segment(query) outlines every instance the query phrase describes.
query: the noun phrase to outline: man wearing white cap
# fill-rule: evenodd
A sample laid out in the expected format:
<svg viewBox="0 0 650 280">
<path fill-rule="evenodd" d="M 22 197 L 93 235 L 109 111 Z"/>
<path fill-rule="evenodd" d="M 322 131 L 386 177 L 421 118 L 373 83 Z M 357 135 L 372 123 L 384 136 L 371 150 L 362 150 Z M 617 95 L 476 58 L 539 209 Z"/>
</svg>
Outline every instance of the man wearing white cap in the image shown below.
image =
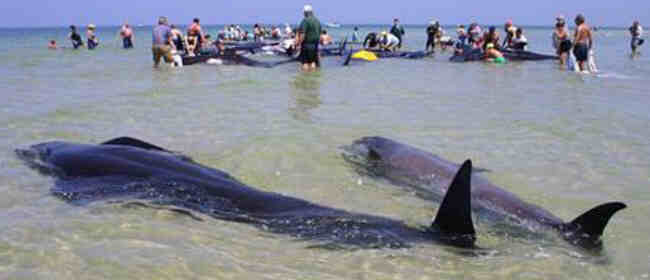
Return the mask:
<svg viewBox="0 0 650 280">
<path fill-rule="evenodd" d="M 296 46 L 301 46 L 300 60 L 302 64 L 302 69 L 307 71 L 316 69 L 319 65 L 319 57 L 318 48 L 321 31 L 321 23 L 314 15 L 312 5 L 304 5 L 304 18 L 297 29 Z"/>
</svg>

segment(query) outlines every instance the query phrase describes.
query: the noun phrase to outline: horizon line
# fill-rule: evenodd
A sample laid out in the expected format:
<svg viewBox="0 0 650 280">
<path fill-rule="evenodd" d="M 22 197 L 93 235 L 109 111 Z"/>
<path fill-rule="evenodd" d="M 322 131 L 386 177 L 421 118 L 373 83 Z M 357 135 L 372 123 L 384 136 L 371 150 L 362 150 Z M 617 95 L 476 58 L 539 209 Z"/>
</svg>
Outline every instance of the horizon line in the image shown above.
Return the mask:
<svg viewBox="0 0 650 280">
<path fill-rule="evenodd" d="M 45 25 L 23 26 L 0 26 L 0 29 L 18 29 L 41 28 L 68 28 L 70 24 L 66 24 L 64 25 Z M 390 23 L 349 23 L 343 24 L 339 23 L 341 27 L 368 26 L 388 26 L 393 25 Z M 627 28 L 627 26 L 623 26 L 591 25 L 592 27 L 617 29 L 620 28 Z M 98 28 L 105 27 L 103 28 L 112 27 L 119 27 L 123 24 L 95 24 Z M 545 25 L 533 24 L 522 24 L 523 27 L 553 27 L 552 24 Z M 221 26 L 230 25 L 234 23 L 224 24 L 226 23 L 202 23 L 203 26 Z M 136 24 L 128 23 L 133 27 L 152 27 L 157 24 Z M 429 25 L 420 23 L 416 24 L 412 23 L 403 23 L 402 26 L 425 26 Z M 233 25 L 245 26 L 259 24 L 257 23 L 237 23 Z M 452 27 L 456 27 L 460 24 L 442 24 L 441 26 L 447 28 Z M 273 25 L 284 26 L 285 23 L 260 23 L 264 25 Z M 496 24 L 483 24 L 479 23 L 480 26 L 499 26 L 503 25 L 502 23 Z M 81 28 L 82 28 L 89 24 L 71 24 Z M 189 23 L 187 24 L 175 24 L 182 26 L 190 25 Z M 463 25 L 467 26 L 470 24 L 462 23 Z"/>
</svg>

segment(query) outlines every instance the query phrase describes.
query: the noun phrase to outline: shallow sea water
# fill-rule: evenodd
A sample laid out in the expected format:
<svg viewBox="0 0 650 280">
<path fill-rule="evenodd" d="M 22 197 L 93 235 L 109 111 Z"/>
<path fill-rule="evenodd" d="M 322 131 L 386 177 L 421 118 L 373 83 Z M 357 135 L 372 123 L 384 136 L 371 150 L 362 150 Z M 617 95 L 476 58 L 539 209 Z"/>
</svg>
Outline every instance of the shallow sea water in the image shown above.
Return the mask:
<svg viewBox="0 0 650 280">
<path fill-rule="evenodd" d="M 478 63 L 454 64 L 447 62 L 449 52 L 418 61 L 388 59 L 341 68 L 339 58 L 327 58 L 320 73 L 299 73 L 294 63 L 273 69 L 200 65 L 176 69 L 152 70 L 148 28 L 138 30 L 135 50 L 125 51 L 117 48 L 116 28 L 100 28 L 101 47 L 96 51 L 46 50 L 47 39 L 56 39 L 64 46 L 65 29 L 0 29 L 0 93 L 4 102 L 0 109 L 0 225 L 0 279 L 494 279 L 646 279 L 650 277 L 650 223 L 650 167 L 649 58 L 645 55 L 630 60 L 627 34 L 622 30 L 600 30 L 596 38 L 599 75 L 582 75 L 563 71 L 553 62 L 516 62 L 500 65 Z M 478 244 L 487 251 L 472 257 L 455 249 L 430 243 L 403 250 L 369 250 L 313 248 L 319 244 L 265 232 L 249 226 L 207 218 L 202 222 L 167 211 L 104 202 L 82 207 L 72 206 L 48 194 L 53 181 L 29 169 L 13 156 L 14 149 L 54 139 L 96 143 L 127 134 L 188 155 L 202 163 L 228 172 L 253 187 L 307 199 L 325 205 L 404 220 L 413 225 L 428 225 L 439 204 L 424 201 L 390 184 L 359 175 L 341 158 L 339 147 L 363 136 L 380 135 L 408 143 L 458 162 L 471 157 L 477 166 L 491 169 L 488 179 L 568 220 L 598 204 L 618 199 L 630 207 L 616 215 L 606 229 L 604 254 L 595 257 L 570 247 L 551 233 L 528 237 L 513 229 L 477 222 Z M 532 50 L 550 53 L 550 29 L 526 29 Z M 422 48 L 425 40 L 422 26 L 407 28 L 406 46 L 414 51 Z M 330 30 L 338 38 L 351 29 Z M 363 32 L 380 28 L 362 27 Z"/>
</svg>

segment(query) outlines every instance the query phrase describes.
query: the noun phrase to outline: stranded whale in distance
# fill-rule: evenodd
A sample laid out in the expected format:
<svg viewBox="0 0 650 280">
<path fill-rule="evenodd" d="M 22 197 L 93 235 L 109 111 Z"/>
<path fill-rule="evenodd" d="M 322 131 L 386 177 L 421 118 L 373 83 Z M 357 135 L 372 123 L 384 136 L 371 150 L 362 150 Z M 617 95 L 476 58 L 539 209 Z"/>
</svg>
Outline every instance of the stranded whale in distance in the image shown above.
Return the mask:
<svg viewBox="0 0 650 280">
<path fill-rule="evenodd" d="M 362 168 L 360 171 L 376 176 L 382 176 L 401 185 L 405 185 L 415 190 L 419 195 L 429 199 L 437 199 L 446 192 L 447 186 L 458 169 L 458 165 L 425 151 L 382 137 L 366 137 L 356 141 L 351 145 L 343 147 L 343 155 L 346 159 Z M 609 220 L 616 212 L 625 208 L 625 204 L 618 202 L 607 203 L 596 207 L 568 223 L 538 206 L 526 202 L 509 192 L 491 183 L 475 173 L 472 177 L 472 208 L 481 212 L 486 212 L 504 218 L 513 218 L 521 224 L 534 225 L 539 225 L 557 230 L 568 241 L 572 244 L 585 249 L 598 249 L 602 248 L 601 236 Z"/>
<path fill-rule="evenodd" d="M 55 184 L 51 189 L 52 194 L 74 204 L 84 204 L 96 201 L 115 199 L 145 199 L 158 204 L 175 206 L 206 214 L 218 219 L 250 224 L 277 233 L 287 234 L 300 238 L 365 248 L 403 248 L 415 243 L 436 242 L 462 247 L 474 247 L 475 235 L 471 214 L 470 195 L 471 162 L 467 160 L 451 183 L 448 191 L 431 226 L 415 228 L 393 219 L 371 215 L 353 213 L 316 204 L 300 199 L 255 189 L 244 184 L 224 172 L 198 164 L 187 157 L 135 139 L 125 137 L 115 139 L 99 145 L 92 145 L 63 142 L 50 142 L 34 145 L 27 149 L 17 149 L 15 153 L 31 167 L 56 179 Z"/>
</svg>

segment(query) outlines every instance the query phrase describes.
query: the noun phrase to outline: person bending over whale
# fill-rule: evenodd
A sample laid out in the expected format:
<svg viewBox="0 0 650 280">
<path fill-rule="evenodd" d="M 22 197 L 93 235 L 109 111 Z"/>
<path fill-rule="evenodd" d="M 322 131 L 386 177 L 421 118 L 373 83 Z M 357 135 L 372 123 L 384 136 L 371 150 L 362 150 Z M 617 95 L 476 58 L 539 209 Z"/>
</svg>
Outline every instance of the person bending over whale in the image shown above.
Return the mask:
<svg viewBox="0 0 650 280">
<path fill-rule="evenodd" d="M 378 49 L 379 47 L 379 39 L 376 32 L 371 32 L 367 34 L 362 45 L 364 49 Z"/>
<path fill-rule="evenodd" d="M 393 219 L 378 216 L 355 213 L 319 205 L 300 199 L 260 190 L 248 186 L 222 171 L 207 167 L 195 162 L 189 158 L 136 139 L 125 137 L 115 139 L 99 145 L 80 144 L 65 142 L 50 142 L 34 145 L 27 149 L 17 149 L 15 154 L 29 166 L 46 175 L 56 177 L 55 185 L 51 189 L 52 194 L 70 203 L 84 205 L 91 202 L 118 199 L 122 201 L 135 200 L 150 200 L 163 205 L 170 205 L 206 214 L 215 218 L 254 225 L 272 232 L 286 234 L 302 239 L 310 239 L 332 244 L 349 245 L 364 248 L 406 248 L 416 243 L 439 242 L 450 245 L 469 248 L 473 247 L 476 239 L 471 215 L 470 184 L 472 168 L 471 161 L 466 161 L 450 185 L 432 225 L 418 228 Z"/>
<path fill-rule="evenodd" d="M 357 170 L 375 176 L 382 176 L 417 193 L 421 198 L 437 200 L 446 192 L 446 187 L 458 169 L 458 165 L 428 152 L 382 137 L 364 137 L 343 148 L 343 155 L 345 159 L 357 166 Z M 548 228 L 556 230 L 564 239 L 581 248 L 598 250 L 602 248 L 601 236 L 610 218 L 618 211 L 627 208 L 625 204 L 618 202 L 612 202 L 600 205 L 587 212 L 570 222 L 566 222 L 541 207 L 524 201 L 512 193 L 491 183 L 475 173 L 472 177 L 472 207 L 484 217 L 489 217 L 494 219 L 499 223 L 503 221 L 514 221 L 525 229 Z"/>
<path fill-rule="evenodd" d="M 379 44 L 381 49 L 385 51 L 395 52 L 399 47 L 400 49 L 400 39 L 391 33 L 384 31 L 380 34 L 379 40 Z"/>
</svg>

